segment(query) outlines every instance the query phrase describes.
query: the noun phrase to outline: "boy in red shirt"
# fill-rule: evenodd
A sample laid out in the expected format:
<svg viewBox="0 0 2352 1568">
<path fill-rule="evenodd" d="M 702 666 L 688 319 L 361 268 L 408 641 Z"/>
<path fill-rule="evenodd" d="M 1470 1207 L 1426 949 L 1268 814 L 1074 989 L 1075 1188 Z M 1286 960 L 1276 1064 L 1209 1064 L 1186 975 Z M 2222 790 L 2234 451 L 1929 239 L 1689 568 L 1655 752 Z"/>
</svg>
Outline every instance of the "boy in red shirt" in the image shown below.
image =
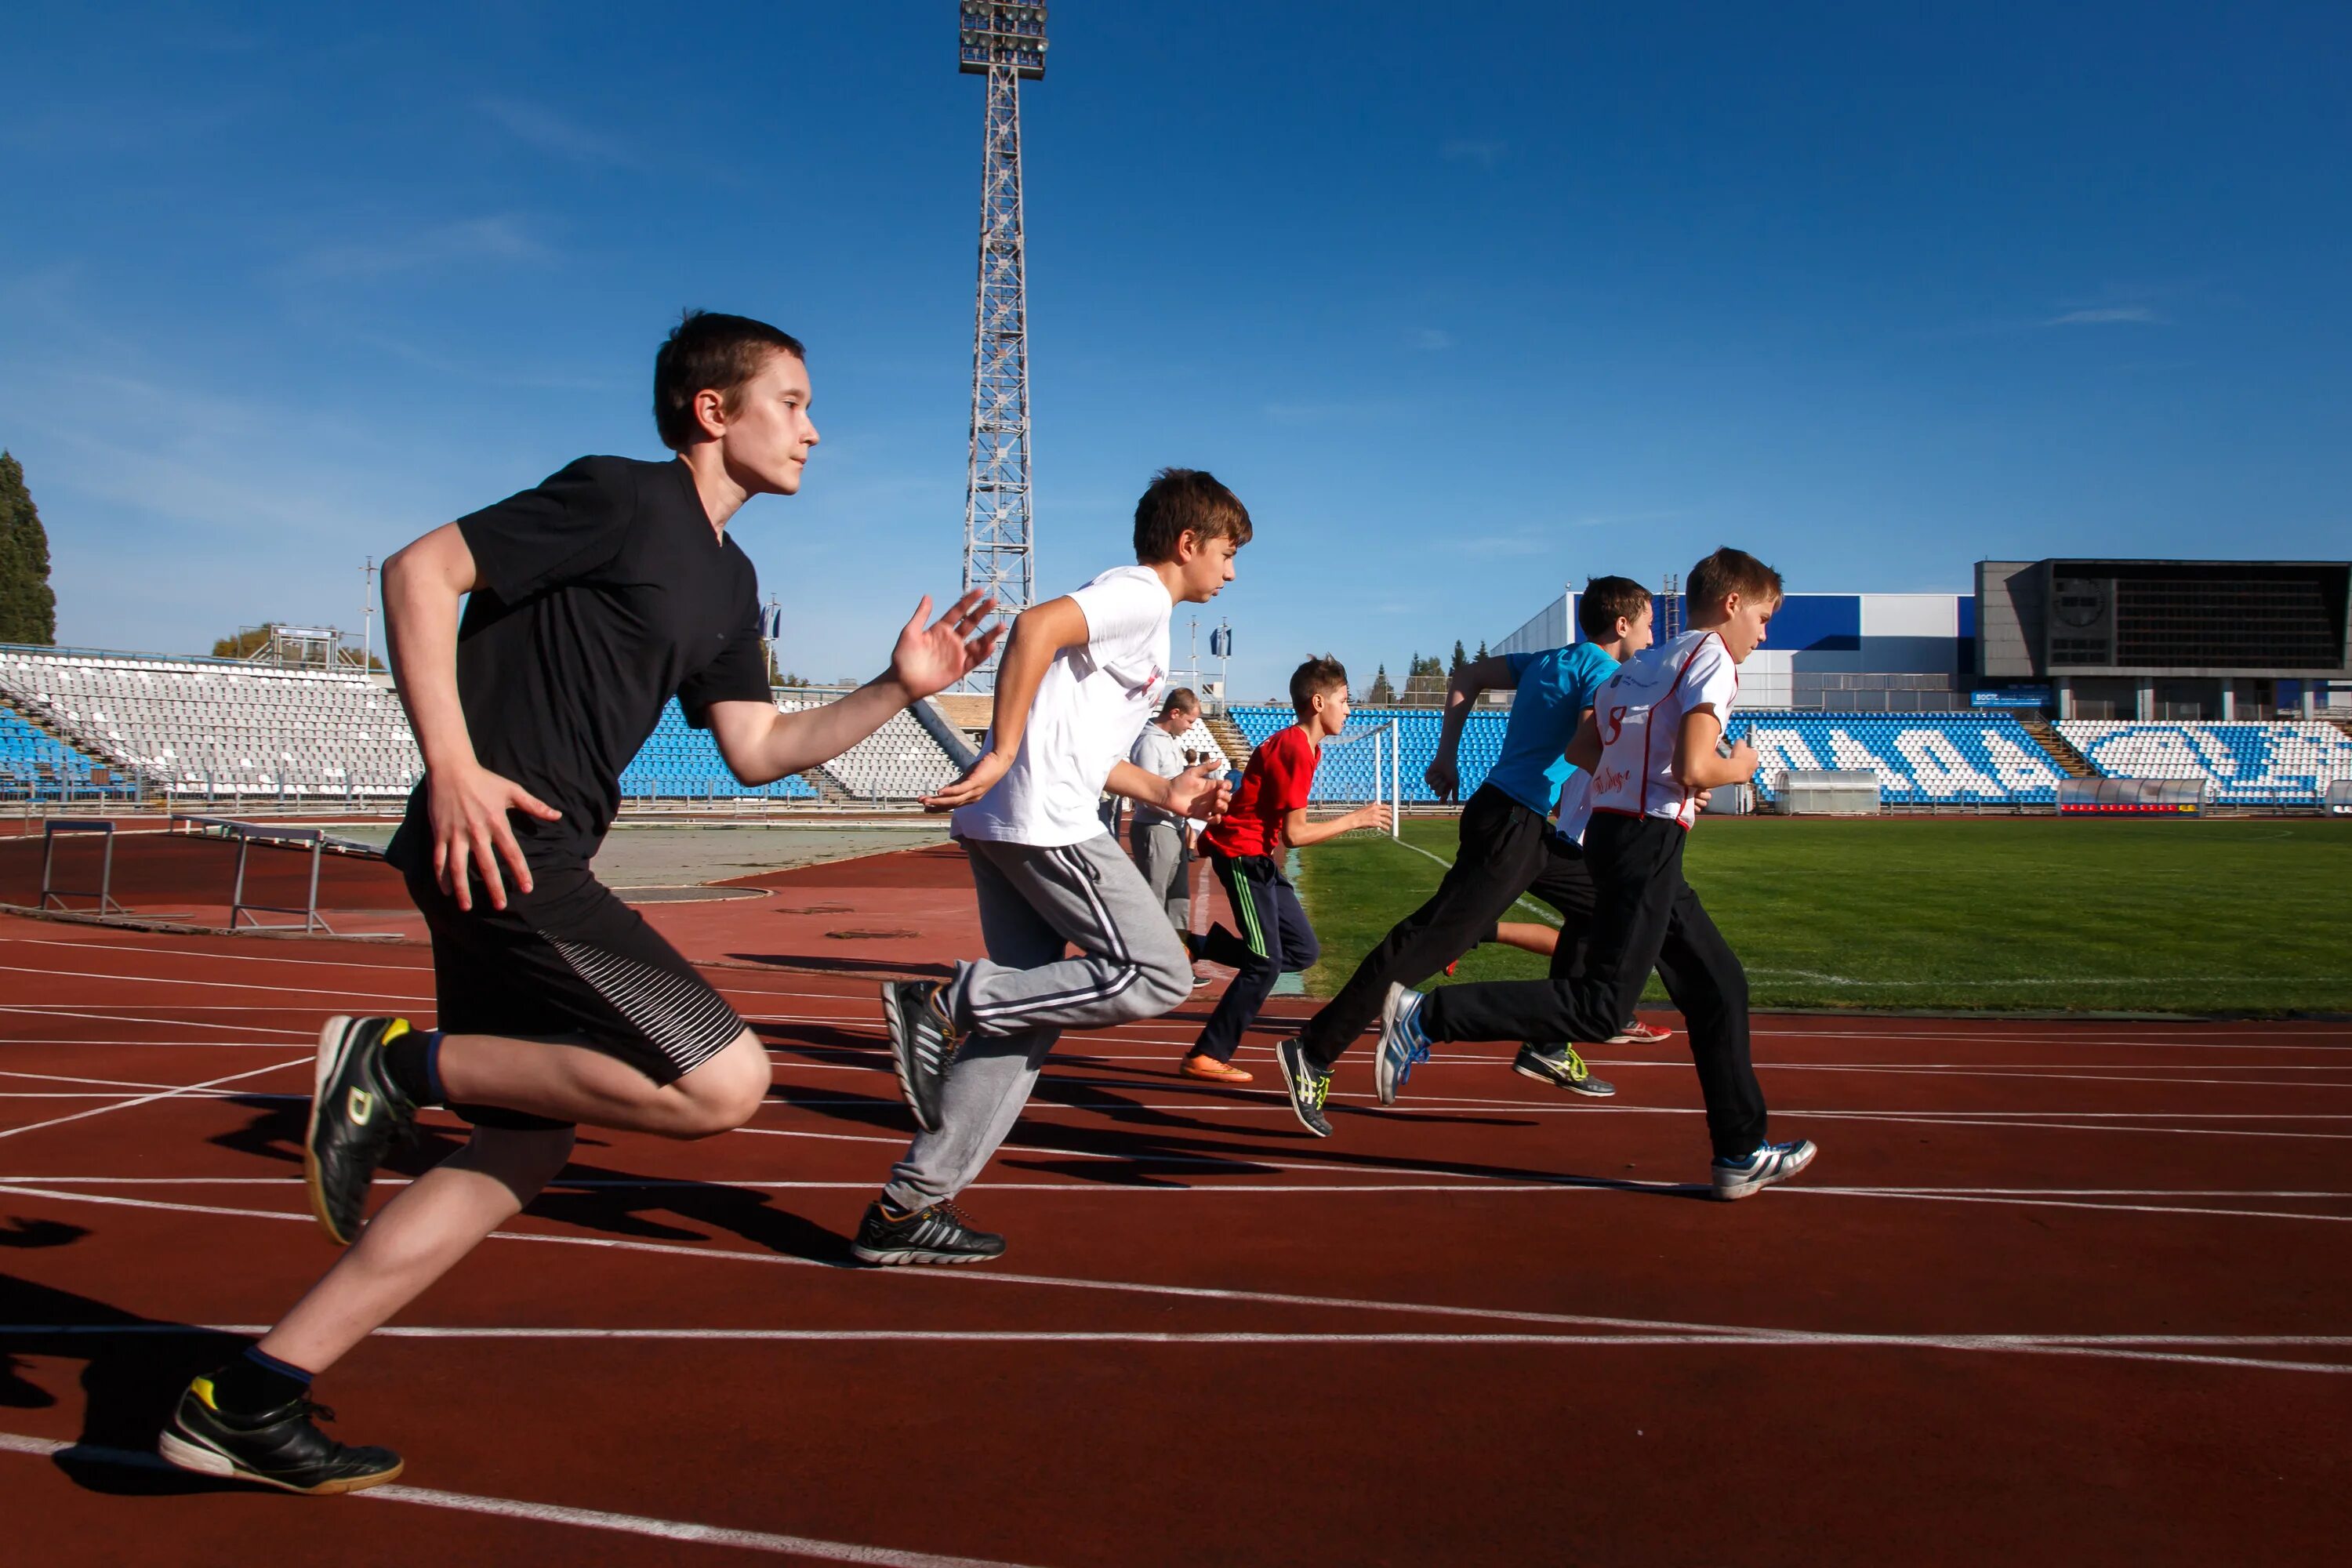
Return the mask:
<svg viewBox="0 0 2352 1568">
<path fill-rule="evenodd" d="M 1230 1064 L 1244 1032 L 1272 992 L 1277 974 L 1308 969 L 1319 956 L 1319 944 L 1283 868 L 1286 847 L 1309 846 L 1360 826 L 1386 831 L 1391 824 L 1390 807 L 1377 803 L 1334 818 L 1309 823 L 1306 809 L 1322 744 L 1343 731 L 1350 712 L 1346 669 L 1328 656 L 1307 660 L 1293 672 L 1288 688 L 1298 723 L 1272 736 L 1253 752 L 1227 813 L 1204 832 L 1201 843 L 1243 929 L 1239 936 L 1219 923 L 1204 937 L 1190 940 L 1195 955 L 1238 971 L 1180 1069 L 1184 1076 L 1225 1083 L 1249 1083 L 1253 1075 Z"/>
</svg>

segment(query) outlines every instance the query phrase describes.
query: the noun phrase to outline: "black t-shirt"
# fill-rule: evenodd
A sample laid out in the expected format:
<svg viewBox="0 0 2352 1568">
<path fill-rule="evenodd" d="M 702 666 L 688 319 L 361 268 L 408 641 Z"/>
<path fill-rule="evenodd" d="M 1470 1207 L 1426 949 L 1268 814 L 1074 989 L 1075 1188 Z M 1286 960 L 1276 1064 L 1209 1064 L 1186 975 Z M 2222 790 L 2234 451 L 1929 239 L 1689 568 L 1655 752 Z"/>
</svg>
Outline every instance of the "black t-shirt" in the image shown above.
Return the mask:
<svg viewBox="0 0 2352 1568">
<path fill-rule="evenodd" d="M 583 865 L 594 855 L 619 805 L 619 777 L 655 728 L 668 698 L 677 695 L 691 725 L 708 729 L 710 705 L 728 700 L 770 701 L 753 565 L 732 540 L 716 537 L 686 464 L 592 456 L 575 461 L 538 486 L 457 521 L 476 564 L 478 582 L 457 630 L 457 679 L 464 715 L 478 760 L 563 814 L 555 823 L 512 812 L 509 819 L 533 868 Z M 397 866 L 429 858 L 431 839 L 425 786 L 420 783 L 388 856 Z"/>
</svg>

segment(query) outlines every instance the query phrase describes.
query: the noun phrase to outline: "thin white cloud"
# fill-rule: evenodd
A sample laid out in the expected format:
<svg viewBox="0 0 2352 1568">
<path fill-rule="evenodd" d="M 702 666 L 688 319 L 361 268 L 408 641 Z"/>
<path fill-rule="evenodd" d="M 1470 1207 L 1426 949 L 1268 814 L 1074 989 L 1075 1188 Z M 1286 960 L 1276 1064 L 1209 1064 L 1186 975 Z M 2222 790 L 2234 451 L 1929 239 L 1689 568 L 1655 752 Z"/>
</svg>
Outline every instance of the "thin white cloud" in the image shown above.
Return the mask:
<svg viewBox="0 0 2352 1568">
<path fill-rule="evenodd" d="M 2042 324 L 2048 326 L 2095 325 L 2133 323 L 2145 324 L 2160 324 L 2166 320 L 2149 306 L 2126 306 L 2075 309 L 2048 319 Z"/>
<path fill-rule="evenodd" d="M 579 123 L 546 106 L 522 100 L 487 96 L 477 100 L 477 107 L 520 140 L 541 151 L 584 163 L 597 163 L 634 169 L 646 167 L 645 160 L 624 142 Z"/>
<path fill-rule="evenodd" d="M 370 240 L 356 240 L 316 247 L 297 257 L 285 269 L 289 276 L 306 279 L 367 277 L 470 262 L 530 262 L 549 259 L 553 252 L 531 234 L 526 222 L 516 215 L 495 215 Z"/>
<path fill-rule="evenodd" d="M 1485 168 L 1493 169 L 1509 152 L 1509 142 L 1501 140 L 1461 138 L 1444 140 L 1440 148 L 1441 155 L 1448 161 L 1472 163 Z"/>
<path fill-rule="evenodd" d="M 1414 333 L 1412 341 L 1414 348 L 1428 352 L 1440 352 L 1453 348 L 1458 341 L 1453 333 L 1440 329 L 1422 328 Z"/>
</svg>

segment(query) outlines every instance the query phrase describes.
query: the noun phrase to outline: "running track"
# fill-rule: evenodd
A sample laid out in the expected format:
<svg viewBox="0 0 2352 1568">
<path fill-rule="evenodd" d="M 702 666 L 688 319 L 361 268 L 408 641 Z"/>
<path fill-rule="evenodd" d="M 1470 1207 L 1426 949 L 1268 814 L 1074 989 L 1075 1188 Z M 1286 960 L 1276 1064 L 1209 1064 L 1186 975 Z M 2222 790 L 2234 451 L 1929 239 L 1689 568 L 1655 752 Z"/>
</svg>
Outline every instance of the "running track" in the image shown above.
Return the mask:
<svg viewBox="0 0 2352 1568">
<path fill-rule="evenodd" d="M 291 1300 L 331 1257 L 305 1212 L 296 1153 L 311 1038 L 322 1013 L 430 1008 L 421 948 L 145 933 L 0 919 L 0 1490 L 14 1563 L 527 1562 L 1087 1564 L 2315 1561 L 2341 1546 L 2352 1409 L 2352 1028 L 2319 1023 L 2268 1026 L 1764 1017 L 1757 1047 L 1778 1131 L 1824 1145 L 1807 1179 L 1736 1206 L 1696 1200 L 1706 1145 L 1680 1045 L 1594 1053 L 1616 1100 L 1571 1100 L 1510 1075 L 1505 1047 L 1449 1047 L 1393 1111 L 1373 1107 L 1363 1061 L 1344 1068 L 1332 1141 L 1306 1138 L 1275 1092 L 1184 1084 L 1170 1071 L 1211 994 L 1171 1019 L 1076 1038 L 968 1207 L 1013 1247 L 984 1271 L 850 1268 L 844 1239 L 906 1137 L 867 978 L 735 966 L 708 971 L 773 1046 L 779 1087 L 752 1128 L 697 1145 L 586 1135 L 564 1185 L 320 1384 L 346 1437 L 400 1447 L 411 1485 L 334 1501 L 226 1490 L 138 1463 L 179 1384 Z M 1274 1081 L 1265 1034 L 1241 1059 Z"/>
</svg>

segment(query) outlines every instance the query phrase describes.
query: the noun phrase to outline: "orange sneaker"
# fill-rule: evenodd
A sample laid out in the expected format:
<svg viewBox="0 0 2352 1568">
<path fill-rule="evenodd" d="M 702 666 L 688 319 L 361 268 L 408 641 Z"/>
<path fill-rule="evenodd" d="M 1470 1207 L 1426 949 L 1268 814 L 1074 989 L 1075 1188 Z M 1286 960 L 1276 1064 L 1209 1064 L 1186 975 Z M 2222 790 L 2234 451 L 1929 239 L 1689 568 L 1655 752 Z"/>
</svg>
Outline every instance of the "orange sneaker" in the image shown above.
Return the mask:
<svg viewBox="0 0 2352 1568">
<path fill-rule="evenodd" d="M 1192 1054 L 1184 1058 L 1180 1068 L 1181 1076 L 1209 1081 L 1231 1084 L 1254 1082 L 1254 1074 L 1200 1054 Z"/>
</svg>

